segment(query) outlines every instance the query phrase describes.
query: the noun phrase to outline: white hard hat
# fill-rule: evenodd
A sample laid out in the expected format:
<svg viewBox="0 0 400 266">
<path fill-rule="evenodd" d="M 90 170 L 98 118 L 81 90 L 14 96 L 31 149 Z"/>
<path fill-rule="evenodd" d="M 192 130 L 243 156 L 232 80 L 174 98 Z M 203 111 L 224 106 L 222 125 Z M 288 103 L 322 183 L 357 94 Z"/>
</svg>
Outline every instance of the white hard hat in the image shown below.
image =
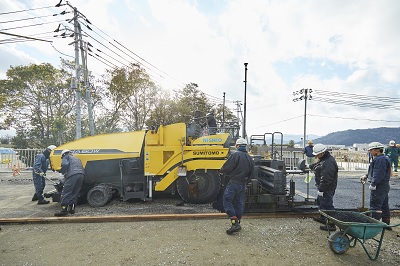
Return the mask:
<svg viewBox="0 0 400 266">
<path fill-rule="evenodd" d="M 55 145 L 51 145 L 46 148 L 51 151 L 57 147 Z"/>
<path fill-rule="evenodd" d="M 326 151 L 326 146 L 322 144 L 316 144 L 313 148 L 313 155 L 317 155 Z"/>
<path fill-rule="evenodd" d="M 379 142 L 373 142 L 369 144 L 369 150 L 374 149 L 383 149 L 384 147 L 384 145 Z"/>
<path fill-rule="evenodd" d="M 389 143 L 390 146 L 394 146 L 395 145 L 395 141 L 393 140 L 392 139 Z"/>
<path fill-rule="evenodd" d="M 243 138 L 238 138 L 236 142 L 236 145 L 247 145 L 247 141 Z"/>
<path fill-rule="evenodd" d="M 65 156 L 63 155 L 70 152 L 70 150 L 66 149 L 65 149 L 61 152 L 61 156 Z"/>
</svg>

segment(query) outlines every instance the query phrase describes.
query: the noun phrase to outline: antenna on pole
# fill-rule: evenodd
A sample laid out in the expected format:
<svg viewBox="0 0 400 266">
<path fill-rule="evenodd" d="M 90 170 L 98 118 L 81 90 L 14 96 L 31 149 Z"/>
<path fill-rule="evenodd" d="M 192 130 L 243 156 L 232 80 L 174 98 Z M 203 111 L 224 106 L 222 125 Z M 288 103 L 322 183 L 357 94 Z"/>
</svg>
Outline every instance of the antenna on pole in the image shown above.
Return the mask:
<svg viewBox="0 0 400 266">
<path fill-rule="evenodd" d="M 248 63 L 244 63 L 245 69 L 245 78 L 244 82 L 245 86 L 244 95 L 244 111 L 243 120 L 242 133 L 242 137 L 245 138 L 246 138 L 246 104 L 247 86 L 247 67 Z"/>
</svg>

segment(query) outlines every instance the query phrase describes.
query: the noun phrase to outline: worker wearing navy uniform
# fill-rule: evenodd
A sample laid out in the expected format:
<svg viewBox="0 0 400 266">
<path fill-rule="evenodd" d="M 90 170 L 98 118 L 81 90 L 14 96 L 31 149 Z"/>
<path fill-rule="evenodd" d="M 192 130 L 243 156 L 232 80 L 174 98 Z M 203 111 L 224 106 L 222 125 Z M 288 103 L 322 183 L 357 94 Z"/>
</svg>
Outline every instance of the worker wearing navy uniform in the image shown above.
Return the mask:
<svg viewBox="0 0 400 266">
<path fill-rule="evenodd" d="M 67 213 L 74 214 L 75 212 L 75 207 L 77 203 L 77 198 L 83 182 L 84 176 L 84 169 L 81 160 L 73 155 L 69 150 L 63 150 L 61 155 L 62 159 L 61 166 L 61 172 L 64 177 L 64 182 L 63 189 L 61 195 L 61 210 L 53 215 L 58 216 L 65 216 L 69 214 Z"/>
<path fill-rule="evenodd" d="M 241 230 L 240 220 L 244 212 L 246 186 L 252 175 L 254 166 L 253 160 L 247 152 L 246 148 L 247 142 L 244 138 L 239 138 L 236 142 L 237 151 L 231 154 L 220 170 L 229 180 L 229 182 L 225 189 L 223 197 L 223 207 L 229 218 L 232 226 L 226 231 L 228 235 Z"/>
<path fill-rule="evenodd" d="M 206 117 L 207 119 L 206 123 L 208 127 L 208 134 L 211 135 L 215 135 L 217 132 L 217 125 L 216 120 L 213 113 L 212 112 L 208 114 L 207 115 Z"/>
<path fill-rule="evenodd" d="M 35 189 L 35 193 L 32 198 L 32 202 L 37 200 L 39 205 L 44 204 L 48 204 L 50 201 L 45 200 L 43 194 L 44 189 L 46 184 L 45 177 L 49 165 L 49 161 L 48 161 L 51 151 L 57 147 L 54 145 L 49 145 L 43 153 L 36 155 L 33 167 L 33 172 L 32 170 L 33 177 L 33 181 Z"/>
<path fill-rule="evenodd" d="M 370 195 L 370 208 L 372 217 L 378 220 L 382 219 L 383 222 L 390 225 L 390 219 L 389 198 L 388 196 L 390 188 L 389 182 L 391 169 L 390 160 L 383 152 L 384 151 L 384 147 L 381 143 L 377 142 L 373 142 L 369 144 L 369 149 L 373 157 L 374 157 L 372 161 L 369 166 L 367 175 L 361 177 L 361 181 L 364 182 L 368 179 L 370 183 L 369 188 L 371 192 Z M 390 226 L 387 229 L 391 230 Z"/>
<path fill-rule="evenodd" d="M 400 148 L 396 146 L 394 139 L 389 142 L 389 146 L 385 149 L 384 154 L 389 157 L 391 167 L 393 164 L 394 172 L 397 172 L 398 168 L 398 159 L 400 151 Z"/>
<path fill-rule="evenodd" d="M 316 144 L 313 148 L 313 154 L 319 159 L 315 166 L 315 175 L 316 185 L 318 189 L 317 198 L 317 203 L 320 210 L 334 210 L 333 199 L 337 187 L 338 173 L 338 167 L 335 159 L 330 153 L 327 149 L 325 145 L 321 144 Z M 335 231 L 336 229 L 335 225 L 331 221 L 326 225 L 320 226 L 320 229 L 323 230 Z"/>
<path fill-rule="evenodd" d="M 315 159 L 315 155 L 313 155 L 313 141 L 311 140 L 308 141 L 308 146 L 306 146 L 303 150 L 303 154 L 305 154 L 307 158 L 306 157 L 307 161 L 307 164 L 310 165 L 314 163 Z"/>
</svg>

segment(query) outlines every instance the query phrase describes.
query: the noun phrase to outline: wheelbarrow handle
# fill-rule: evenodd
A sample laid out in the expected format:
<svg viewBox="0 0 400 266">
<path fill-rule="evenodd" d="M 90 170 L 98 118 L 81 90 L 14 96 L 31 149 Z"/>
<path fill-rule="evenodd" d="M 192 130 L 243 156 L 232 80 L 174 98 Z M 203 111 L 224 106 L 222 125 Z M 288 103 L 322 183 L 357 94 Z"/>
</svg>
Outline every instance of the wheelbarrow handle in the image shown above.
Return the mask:
<svg viewBox="0 0 400 266">
<path fill-rule="evenodd" d="M 372 213 L 377 211 L 371 210 L 367 210 L 369 211 L 361 212 L 359 213 L 363 214 L 367 214 Z"/>
<path fill-rule="evenodd" d="M 388 225 L 385 227 L 391 227 L 389 228 L 400 226 L 400 223 L 392 225 Z"/>
</svg>

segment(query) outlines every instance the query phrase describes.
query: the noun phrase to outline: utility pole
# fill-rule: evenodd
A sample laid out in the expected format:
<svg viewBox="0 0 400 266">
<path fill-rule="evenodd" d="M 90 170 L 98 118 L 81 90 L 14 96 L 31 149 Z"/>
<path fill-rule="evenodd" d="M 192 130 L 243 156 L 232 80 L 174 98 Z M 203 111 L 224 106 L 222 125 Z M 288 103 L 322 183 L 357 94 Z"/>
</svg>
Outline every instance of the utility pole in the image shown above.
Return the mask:
<svg viewBox="0 0 400 266">
<path fill-rule="evenodd" d="M 246 139 L 246 104 L 247 86 L 247 67 L 248 63 L 244 63 L 245 69 L 245 78 L 244 82 L 245 86 L 244 93 L 244 114 L 243 118 L 242 137 Z"/>
<path fill-rule="evenodd" d="M 305 148 L 306 138 L 306 124 L 307 104 L 307 100 L 311 100 L 312 99 L 311 92 L 312 94 L 312 89 L 302 89 L 302 90 L 294 92 L 293 93 L 294 96 L 302 95 L 300 97 L 296 98 L 293 99 L 294 102 L 304 100 L 305 105 L 304 106 L 304 123 L 303 142 L 303 149 Z M 305 180 L 307 184 L 307 195 L 305 200 L 307 201 L 311 200 L 309 198 L 309 185 L 311 178 L 310 180 L 309 172 L 307 172 L 307 176 Z M 303 156 L 303 160 L 305 156 L 305 154 L 304 153 Z"/>
<path fill-rule="evenodd" d="M 222 117 L 222 127 L 224 130 L 225 133 L 224 125 L 225 119 L 225 92 L 223 92 L 223 102 Z"/>
<path fill-rule="evenodd" d="M 78 24 L 79 36 L 81 53 L 83 72 L 84 70 L 84 87 L 86 94 L 86 99 L 88 107 L 89 128 L 90 134 L 90 135 L 94 135 L 94 124 L 92 108 L 92 104 L 90 92 L 90 88 L 88 80 L 88 76 L 87 57 L 87 43 L 85 42 L 84 41 L 85 47 L 83 47 L 83 43 L 80 24 Z"/>
<path fill-rule="evenodd" d="M 305 148 L 306 140 L 306 123 L 307 105 L 307 100 L 311 100 L 312 99 L 311 92 L 312 94 L 312 89 L 302 89 L 302 90 L 294 92 L 293 93 L 294 96 L 302 95 L 300 97 L 296 98 L 293 99 L 294 102 L 304 100 L 305 105 L 304 108 L 304 122 L 303 141 L 303 148 Z"/>
<path fill-rule="evenodd" d="M 79 81 L 80 76 L 79 61 L 79 37 L 78 33 L 79 31 L 78 12 L 76 8 L 74 6 L 74 19 L 73 17 L 74 23 L 74 33 L 75 55 L 75 86 L 71 86 L 73 87 L 71 88 L 76 90 L 76 139 L 80 139 L 81 137 L 81 109 L 80 104 L 81 98 L 79 86 L 80 82 Z"/>
</svg>

